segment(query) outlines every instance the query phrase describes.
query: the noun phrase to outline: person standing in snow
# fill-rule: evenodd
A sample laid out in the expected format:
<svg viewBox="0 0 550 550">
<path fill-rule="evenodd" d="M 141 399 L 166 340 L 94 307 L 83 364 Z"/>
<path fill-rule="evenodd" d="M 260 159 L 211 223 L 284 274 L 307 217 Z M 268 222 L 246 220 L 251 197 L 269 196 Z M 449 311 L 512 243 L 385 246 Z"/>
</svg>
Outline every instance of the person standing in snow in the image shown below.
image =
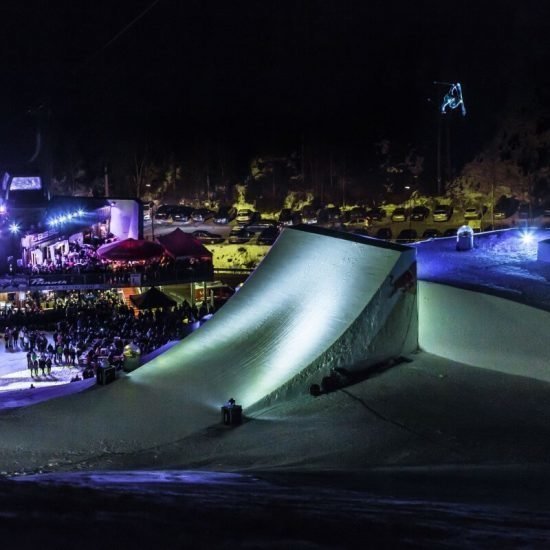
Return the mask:
<svg viewBox="0 0 550 550">
<path fill-rule="evenodd" d="M 33 368 L 31 372 L 34 371 L 34 374 L 37 378 L 38 377 L 38 373 L 39 365 L 38 359 L 34 359 L 33 362 Z"/>
<path fill-rule="evenodd" d="M 45 375 L 46 361 L 44 354 L 41 354 L 38 361 L 39 367 L 41 371 L 42 376 L 44 376 Z"/>
<path fill-rule="evenodd" d="M 33 375 L 34 364 L 33 362 L 32 353 L 29 351 L 27 354 L 27 364 L 31 374 L 31 378 Z"/>
</svg>

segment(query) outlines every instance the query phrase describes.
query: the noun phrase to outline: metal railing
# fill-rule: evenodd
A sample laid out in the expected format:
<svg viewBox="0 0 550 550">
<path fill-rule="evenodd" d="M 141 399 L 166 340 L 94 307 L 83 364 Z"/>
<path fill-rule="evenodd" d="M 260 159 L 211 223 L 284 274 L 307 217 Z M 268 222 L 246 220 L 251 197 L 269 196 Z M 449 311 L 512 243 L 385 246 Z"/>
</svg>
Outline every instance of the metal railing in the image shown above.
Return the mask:
<svg viewBox="0 0 550 550">
<path fill-rule="evenodd" d="M 95 272 L 75 273 L 69 272 L 65 273 L 21 274 L 6 275 L 0 276 L 0 292 L 8 292 L 30 290 L 56 290 L 103 289 L 114 288 L 177 284 L 214 280 L 214 272 L 211 266 L 200 266 L 187 268 L 149 270 L 144 272 Z"/>
</svg>

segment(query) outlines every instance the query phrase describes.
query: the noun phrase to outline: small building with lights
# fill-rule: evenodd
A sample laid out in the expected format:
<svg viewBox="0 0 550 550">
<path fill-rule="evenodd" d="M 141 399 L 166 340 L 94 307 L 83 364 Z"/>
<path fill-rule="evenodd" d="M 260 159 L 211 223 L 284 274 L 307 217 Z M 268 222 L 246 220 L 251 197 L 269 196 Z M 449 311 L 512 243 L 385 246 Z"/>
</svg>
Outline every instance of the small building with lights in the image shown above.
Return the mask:
<svg viewBox="0 0 550 550">
<path fill-rule="evenodd" d="M 39 302 L 47 296 L 50 303 L 60 293 L 75 291 L 116 289 L 123 294 L 129 289 L 135 295 L 143 285 L 184 285 L 193 296 L 195 282 L 206 289 L 206 283 L 213 280 L 213 267 L 211 254 L 205 259 L 201 253 L 190 265 L 175 258 L 173 267 L 159 273 L 137 258 L 130 267 L 99 265 L 95 253 L 100 245 L 114 241 L 143 241 L 143 204 L 139 199 L 123 197 L 94 197 L 50 196 L 40 176 L 3 176 L 0 206 L 0 240 L 3 249 L 0 255 L 0 308 L 21 307 L 29 298 L 29 293 L 40 293 Z M 125 275 L 118 275 L 121 268 Z"/>
</svg>

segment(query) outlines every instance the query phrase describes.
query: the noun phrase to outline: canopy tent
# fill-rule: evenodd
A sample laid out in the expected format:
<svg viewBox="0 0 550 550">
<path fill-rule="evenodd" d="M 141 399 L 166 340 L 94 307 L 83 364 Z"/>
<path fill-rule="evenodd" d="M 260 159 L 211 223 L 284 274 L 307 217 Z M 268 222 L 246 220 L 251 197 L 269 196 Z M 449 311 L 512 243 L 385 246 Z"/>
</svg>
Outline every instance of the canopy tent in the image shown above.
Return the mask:
<svg viewBox="0 0 550 550">
<path fill-rule="evenodd" d="M 178 228 L 166 235 L 159 236 L 156 240 L 166 249 L 167 253 L 176 259 L 191 258 L 197 258 L 206 261 L 212 260 L 212 253 L 197 239 Z"/>
<path fill-rule="evenodd" d="M 130 296 L 130 299 L 135 306 L 139 309 L 149 309 L 169 307 L 175 306 L 177 302 L 155 287 L 152 287 L 144 293 Z"/>
<path fill-rule="evenodd" d="M 144 240 L 137 240 L 132 238 L 128 238 L 101 246 L 97 251 L 98 256 L 103 259 L 114 261 L 139 261 L 148 260 L 161 257 L 165 251 L 163 246 L 155 242 Z"/>
</svg>

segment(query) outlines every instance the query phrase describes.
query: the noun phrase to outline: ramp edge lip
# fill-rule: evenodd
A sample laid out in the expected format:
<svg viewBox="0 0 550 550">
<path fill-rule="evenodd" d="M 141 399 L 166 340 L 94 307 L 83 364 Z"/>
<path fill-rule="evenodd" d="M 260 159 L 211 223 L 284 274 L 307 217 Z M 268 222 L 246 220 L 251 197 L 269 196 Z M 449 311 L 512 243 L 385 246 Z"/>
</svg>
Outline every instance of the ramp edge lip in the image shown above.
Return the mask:
<svg viewBox="0 0 550 550">
<path fill-rule="evenodd" d="M 360 244 L 365 244 L 396 251 L 403 252 L 416 249 L 413 247 L 404 245 L 367 236 L 362 236 L 354 234 L 312 225 L 300 224 L 299 225 L 286 227 L 285 230 L 297 231 L 315 234 L 353 242 Z"/>
</svg>

